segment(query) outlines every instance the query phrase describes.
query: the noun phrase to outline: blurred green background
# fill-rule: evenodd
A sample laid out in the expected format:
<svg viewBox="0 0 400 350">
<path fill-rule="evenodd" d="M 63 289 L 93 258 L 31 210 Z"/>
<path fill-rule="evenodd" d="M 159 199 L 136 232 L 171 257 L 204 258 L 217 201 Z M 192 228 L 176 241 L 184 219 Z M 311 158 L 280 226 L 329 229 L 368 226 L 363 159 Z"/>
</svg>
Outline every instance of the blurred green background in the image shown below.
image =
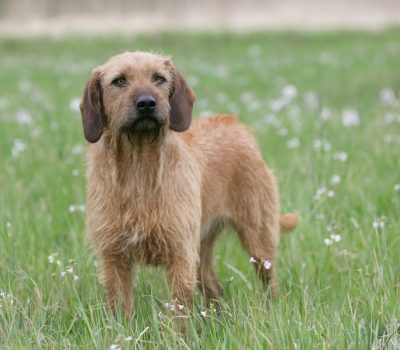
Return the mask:
<svg viewBox="0 0 400 350">
<path fill-rule="evenodd" d="M 399 344 L 400 306 L 399 226 L 400 196 L 400 82 L 398 58 L 400 53 L 400 29 L 393 28 L 380 31 L 292 31 L 240 33 L 217 31 L 205 33 L 132 33 L 84 36 L 68 32 L 61 36 L 15 32 L 0 39 L 0 347 L 7 349 L 97 349 L 120 348 L 286 349 L 397 349 Z M 84 142 L 78 106 L 84 86 L 93 68 L 119 52 L 139 49 L 169 54 L 197 95 L 195 116 L 204 117 L 215 112 L 233 113 L 253 129 L 267 163 L 278 178 L 283 211 L 297 211 L 302 218 L 299 227 L 293 234 L 282 237 L 278 263 L 279 297 L 272 301 L 258 284 L 247 256 L 243 252 L 234 232 L 227 232 L 218 243 L 215 260 L 216 270 L 225 290 L 222 315 L 206 309 L 198 293 L 187 340 L 174 333 L 171 314 L 165 307 L 169 296 L 162 270 L 141 269 L 135 285 L 135 312 L 132 319 L 114 318 L 107 309 L 103 290 L 97 279 L 96 261 L 85 235 L 85 189 Z"/>
</svg>

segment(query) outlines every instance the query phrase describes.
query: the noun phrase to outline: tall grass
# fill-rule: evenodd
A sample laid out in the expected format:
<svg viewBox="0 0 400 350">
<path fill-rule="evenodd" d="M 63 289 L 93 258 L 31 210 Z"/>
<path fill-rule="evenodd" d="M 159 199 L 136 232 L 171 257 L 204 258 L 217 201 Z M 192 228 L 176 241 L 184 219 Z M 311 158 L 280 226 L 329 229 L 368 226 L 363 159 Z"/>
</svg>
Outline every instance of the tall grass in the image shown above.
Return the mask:
<svg viewBox="0 0 400 350">
<path fill-rule="evenodd" d="M 38 39 L 0 39 L 0 349 L 107 349 L 114 345 L 122 348 L 271 349 L 394 349 L 399 346 L 400 306 L 400 231 L 400 120 L 399 29 L 374 34 L 347 32 L 315 34 L 171 34 L 137 37 Z M 194 316 L 188 322 L 189 336 L 184 340 L 174 333 L 173 316 L 165 307 L 169 295 L 163 271 L 149 268 L 141 269 L 134 288 L 135 301 L 133 318 L 113 317 L 106 308 L 103 290 L 98 282 L 95 258 L 85 236 L 85 214 L 84 143 L 77 106 L 91 69 L 116 53 L 134 49 L 151 50 L 172 55 L 175 63 L 187 78 L 197 95 L 195 115 L 202 116 L 215 112 L 232 112 L 253 128 L 267 163 L 274 171 L 279 181 L 283 211 L 299 211 L 302 222 L 294 234 L 282 237 L 278 262 L 279 297 L 272 301 L 258 283 L 248 258 L 242 250 L 234 232 L 227 232 L 220 240 L 216 249 L 215 266 L 225 291 L 221 316 L 206 308 L 196 292 Z"/>
</svg>

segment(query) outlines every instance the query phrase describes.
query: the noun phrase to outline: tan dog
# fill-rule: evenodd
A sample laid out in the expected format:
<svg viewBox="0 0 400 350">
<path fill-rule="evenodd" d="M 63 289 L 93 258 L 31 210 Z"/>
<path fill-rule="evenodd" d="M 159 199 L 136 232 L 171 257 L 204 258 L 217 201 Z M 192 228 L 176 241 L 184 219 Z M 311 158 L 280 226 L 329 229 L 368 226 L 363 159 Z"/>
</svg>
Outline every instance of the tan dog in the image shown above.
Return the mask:
<svg viewBox="0 0 400 350">
<path fill-rule="evenodd" d="M 128 52 L 111 58 L 106 64 L 95 69 L 86 87 L 81 107 L 85 138 L 92 143 L 87 150 L 87 227 L 101 265 L 102 281 L 105 287 L 109 305 L 114 312 L 119 299 L 127 316 L 131 313 L 133 267 L 139 264 L 164 265 L 166 269 L 173 299 L 181 310 L 183 305 L 191 308 L 194 289 L 198 280 L 206 300 L 219 298 L 223 294 L 212 267 L 212 253 L 215 240 L 226 225 L 231 224 L 237 232 L 245 250 L 254 259 L 257 273 L 264 283 L 269 283 L 272 295 L 276 293 L 275 266 L 280 230 L 291 230 L 297 225 L 297 218 L 293 213 L 281 216 L 277 186 L 274 177 L 265 165 L 255 140 L 247 128 L 232 116 L 222 115 L 191 122 L 194 96 L 184 79 L 168 58 L 145 52 Z"/>
</svg>

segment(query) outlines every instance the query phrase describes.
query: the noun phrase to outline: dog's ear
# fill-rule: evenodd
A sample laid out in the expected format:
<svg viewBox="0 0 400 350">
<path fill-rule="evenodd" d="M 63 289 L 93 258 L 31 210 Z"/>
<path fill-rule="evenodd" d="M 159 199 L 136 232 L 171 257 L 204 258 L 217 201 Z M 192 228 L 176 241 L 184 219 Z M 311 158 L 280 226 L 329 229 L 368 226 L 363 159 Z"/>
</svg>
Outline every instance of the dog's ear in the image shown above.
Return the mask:
<svg viewBox="0 0 400 350">
<path fill-rule="evenodd" d="M 89 142 L 93 143 L 97 142 L 100 138 L 102 134 L 105 120 L 105 116 L 102 101 L 102 91 L 100 83 L 100 74 L 99 70 L 94 70 L 85 88 L 84 95 L 83 99 L 80 104 L 80 108 L 82 117 L 83 128 L 85 137 Z"/>
<path fill-rule="evenodd" d="M 175 131 L 180 132 L 187 130 L 190 126 L 192 118 L 192 112 L 193 104 L 195 100 L 195 96 L 189 87 L 187 83 L 179 71 L 174 68 L 173 70 L 174 82 L 172 93 L 170 97 L 170 105 L 171 109 L 170 114 L 170 128 Z"/>
</svg>

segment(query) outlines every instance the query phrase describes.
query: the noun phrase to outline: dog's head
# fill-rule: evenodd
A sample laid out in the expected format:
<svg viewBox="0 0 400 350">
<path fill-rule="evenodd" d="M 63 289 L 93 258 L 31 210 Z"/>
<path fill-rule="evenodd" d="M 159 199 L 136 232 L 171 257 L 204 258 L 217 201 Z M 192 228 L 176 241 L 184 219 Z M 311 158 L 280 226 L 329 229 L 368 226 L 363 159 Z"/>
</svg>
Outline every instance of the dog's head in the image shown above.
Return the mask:
<svg viewBox="0 0 400 350">
<path fill-rule="evenodd" d="M 187 130 L 191 124 L 192 114 L 192 109 L 195 98 L 191 90 L 182 76 L 169 59 L 158 55 L 142 52 L 128 52 L 112 57 L 108 62 L 94 70 L 86 86 L 80 106 L 85 137 L 89 142 L 94 143 L 98 141 L 102 135 L 104 130 L 108 129 L 112 135 L 128 134 L 129 137 L 152 135 L 158 135 L 161 130 L 171 129 L 179 132 Z"/>
</svg>

